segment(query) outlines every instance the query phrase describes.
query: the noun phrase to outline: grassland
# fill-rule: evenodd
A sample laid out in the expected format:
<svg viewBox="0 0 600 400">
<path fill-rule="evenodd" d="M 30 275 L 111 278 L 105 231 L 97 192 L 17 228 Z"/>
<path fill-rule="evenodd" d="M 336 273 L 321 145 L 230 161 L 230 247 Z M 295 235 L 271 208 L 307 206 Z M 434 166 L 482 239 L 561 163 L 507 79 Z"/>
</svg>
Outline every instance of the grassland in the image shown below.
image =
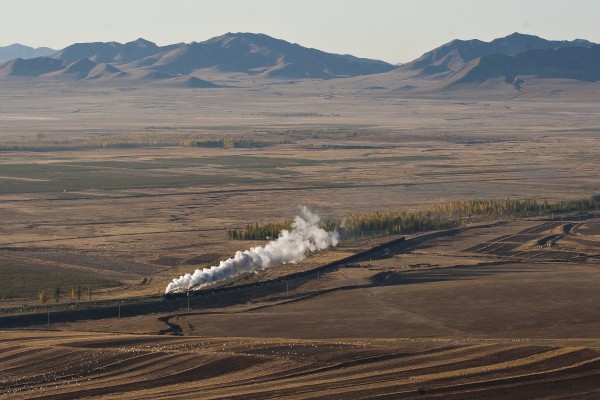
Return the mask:
<svg viewBox="0 0 600 400">
<path fill-rule="evenodd" d="M 258 91 L 245 89 L 156 91 L 40 86 L 34 90 L 8 85 L 0 97 L 0 272 L 6 294 L 0 308 L 15 308 L 34 303 L 42 286 L 98 285 L 96 300 L 113 302 L 160 294 L 171 279 L 263 242 L 229 240 L 226 232 L 254 223 L 278 222 L 294 217 L 298 204 L 306 204 L 325 217 L 340 218 L 349 214 L 426 209 L 433 204 L 471 199 L 534 198 L 551 202 L 589 197 L 600 192 L 598 178 L 600 107 L 594 99 L 526 95 L 509 99 L 402 98 L 339 88 L 333 96 L 312 82 L 300 85 L 266 85 Z M 372 396 L 403 398 L 531 398 L 592 398 L 598 394 L 598 259 L 599 227 L 594 219 L 539 220 L 538 216 L 521 220 L 483 222 L 447 235 L 428 237 L 380 257 L 273 286 L 241 290 L 232 294 L 192 298 L 189 313 L 184 302 L 177 312 L 151 309 L 141 315 L 51 324 L 52 331 L 1 331 L 0 393 L 13 398 L 71 398 L 75 395 L 106 398 L 233 397 L 362 398 Z M 343 244 L 339 248 L 251 277 L 263 281 L 314 268 L 385 240 L 377 236 Z M 242 136 L 270 143 L 259 147 L 192 147 L 187 141 L 221 140 Z M 147 334 L 173 333 L 172 326 L 187 337 L 162 337 Z"/>
<path fill-rule="evenodd" d="M 68 296 L 69 290 L 78 286 L 84 286 L 86 289 L 90 287 L 94 289 L 119 286 L 123 284 L 115 280 L 104 279 L 84 274 L 78 274 L 62 272 L 42 270 L 38 268 L 29 268 L 6 266 L 1 266 L 0 273 L 3 278 L 3 285 L 0 291 L 0 295 L 3 299 L 18 298 L 36 298 L 40 292 L 45 290 L 48 294 L 48 298 L 51 302 L 52 290 L 58 286 L 61 290 L 63 300 Z"/>
</svg>

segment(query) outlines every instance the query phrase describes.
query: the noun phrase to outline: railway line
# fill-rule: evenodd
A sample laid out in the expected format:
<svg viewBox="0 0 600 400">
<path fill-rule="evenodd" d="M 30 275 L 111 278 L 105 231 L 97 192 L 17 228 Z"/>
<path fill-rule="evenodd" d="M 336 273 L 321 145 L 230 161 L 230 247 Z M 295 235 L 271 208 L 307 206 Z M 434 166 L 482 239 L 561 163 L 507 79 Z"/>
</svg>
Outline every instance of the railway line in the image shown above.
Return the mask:
<svg viewBox="0 0 600 400">
<path fill-rule="evenodd" d="M 235 293 L 242 293 L 237 301 L 246 301 L 248 296 L 243 293 L 257 289 L 283 290 L 282 284 L 287 282 L 336 269 L 344 265 L 355 262 L 367 257 L 376 255 L 389 247 L 396 247 L 406 242 L 406 238 L 402 236 L 336 261 L 312 269 L 262 281 L 235 286 L 226 286 L 232 282 L 226 281 L 215 286 L 177 293 L 169 293 L 162 296 L 155 295 L 133 299 L 125 299 L 110 301 L 105 301 L 100 305 L 92 305 L 81 309 L 71 310 L 50 311 L 0 316 L 0 329 L 24 327 L 38 325 L 47 325 L 59 322 L 71 322 L 81 320 L 111 318 L 116 316 L 127 317 L 152 313 L 169 312 L 175 311 L 185 307 L 189 297 L 196 298 L 194 302 L 195 307 L 204 303 L 210 303 L 210 301 L 198 301 L 198 298 L 206 298 L 218 295 L 227 295 Z M 230 302 L 237 296 L 227 296 Z"/>
<path fill-rule="evenodd" d="M 217 285 L 184 292 L 145 296 L 83 303 L 71 305 L 79 309 L 56 309 L 57 305 L 49 305 L 39 311 L 26 313 L 21 312 L 17 309 L 3 309 L 4 315 L 0 315 L 0 329 L 28 327 L 86 320 L 95 320 L 119 317 L 131 317 L 141 315 L 180 312 L 190 304 L 195 309 L 210 309 L 252 301 L 257 296 L 273 295 L 286 292 L 287 287 L 297 281 L 314 277 L 366 259 L 389 256 L 389 248 L 397 253 L 418 247 L 425 242 L 442 237 L 457 235 L 474 229 L 491 228 L 504 222 L 497 222 L 475 226 L 456 228 L 426 233 L 411 237 L 399 236 L 335 261 L 310 269 L 259 281 L 233 286 L 231 281 L 222 282 Z M 519 242 L 521 238 L 531 239 L 534 232 L 541 236 L 546 236 L 542 233 L 565 224 L 567 222 L 546 220 L 535 226 L 521 231 L 516 234 L 498 238 L 491 243 L 485 242 L 463 251 L 478 253 L 485 250 L 495 254 L 499 249 L 493 246 L 501 246 L 503 251 L 510 251 L 514 246 L 513 242 Z M 537 254 L 528 254 L 530 259 Z"/>
</svg>

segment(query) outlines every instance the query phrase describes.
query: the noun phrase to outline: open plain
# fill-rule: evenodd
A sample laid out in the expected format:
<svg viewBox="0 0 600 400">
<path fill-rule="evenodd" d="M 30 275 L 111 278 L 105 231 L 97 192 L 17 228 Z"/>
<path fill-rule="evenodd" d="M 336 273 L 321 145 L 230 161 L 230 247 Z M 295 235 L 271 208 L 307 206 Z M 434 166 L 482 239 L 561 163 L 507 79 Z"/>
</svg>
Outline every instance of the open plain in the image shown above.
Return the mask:
<svg viewBox="0 0 600 400">
<path fill-rule="evenodd" d="M 65 296 L 71 286 L 93 287 L 93 301 L 128 302 L 132 299 L 154 299 L 140 312 L 100 319 L 87 318 L 0 332 L 0 394 L 7 398 L 424 398 L 465 399 L 514 398 L 600 398 L 600 293 L 600 224 L 596 214 L 535 216 L 514 220 L 485 221 L 432 235 L 406 233 L 407 240 L 382 253 L 314 273 L 310 270 L 396 238 L 379 237 L 355 240 L 309 257 L 305 261 L 262 272 L 254 278 L 256 284 L 302 271 L 304 275 L 233 291 L 171 301 L 169 310 L 156 306 L 169 280 L 264 242 L 227 239 L 227 231 L 256 223 L 276 222 L 293 217 L 299 204 L 308 205 L 323 217 L 382 211 L 422 210 L 434 203 L 473 199 L 534 198 L 551 202 L 589 197 L 600 192 L 598 176 L 600 109 L 595 92 L 572 98 L 567 83 L 563 92 L 532 85 L 516 93 L 486 97 L 477 92 L 421 97 L 385 94 L 355 78 L 348 80 L 290 82 L 269 81 L 257 86 L 215 89 L 156 89 L 92 87 L 49 84 L 31 88 L 7 84 L 0 95 L 0 236 L 1 316 L 34 308 L 59 313 L 77 306 Z M 63 299 L 41 304 L 38 292 L 63 287 Z M 252 144 L 213 147 L 205 143 L 252 138 Z"/>
</svg>

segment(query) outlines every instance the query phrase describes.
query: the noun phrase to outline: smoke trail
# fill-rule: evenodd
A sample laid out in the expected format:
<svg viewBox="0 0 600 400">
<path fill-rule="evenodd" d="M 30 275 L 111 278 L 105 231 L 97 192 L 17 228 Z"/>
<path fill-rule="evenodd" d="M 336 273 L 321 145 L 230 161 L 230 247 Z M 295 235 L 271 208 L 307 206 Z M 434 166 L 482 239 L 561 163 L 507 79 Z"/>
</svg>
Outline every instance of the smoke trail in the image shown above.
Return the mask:
<svg viewBox="0 0 600 400">
<path fill-rule="evenodd" d="M 325 249 L 330 246 L 336 246 L 340 240 L 337 232 L 328 232 L 318 226 L 320 219 L 306 207 L 302 205 L 300 215 L 294 219 L 291 231 L 283 230 L 277 239 L 270 242 L 263 247 L 257 246 L 245 251 L 237 251 L 234 257 L 221 261 L 219 265 L 197 270 L 192 274 L 187 274 L 173 280 L 166 288 L 166 293 L 184 290 L 188 290 L 192 287 L 225 279 L 244 272 L 256 271 L 283 264 L 296 262 L 305 258 L 307 253 Z"/>
</svg>

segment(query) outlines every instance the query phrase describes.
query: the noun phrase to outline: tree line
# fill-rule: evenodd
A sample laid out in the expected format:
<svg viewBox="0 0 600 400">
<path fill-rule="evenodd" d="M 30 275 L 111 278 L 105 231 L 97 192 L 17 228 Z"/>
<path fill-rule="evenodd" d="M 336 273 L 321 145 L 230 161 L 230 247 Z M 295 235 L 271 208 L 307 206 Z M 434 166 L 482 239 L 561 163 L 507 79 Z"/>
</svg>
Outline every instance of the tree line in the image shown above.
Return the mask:
<svg viewBox="0 0 600 400">
<path fill-rule="evenodd" d="M 112 135 L 97 135 L 70 137 L 61 137 L 38 132 L 35 142 L 29 139 L 17 142 L 13 141 L 0 141 L 0 151 L 34 151 L 38 152 L 51 151 L 63 151 L 102 148 L 133 148 L 175 146 L 211 148 L 260 148 L 277 145 L 294 143 L 291 139 L 279 136 L 275 138 L 270 137 L 226 136 L 188 134 L 161 132 L 160 129 L 168 129 L 148 127 L 151 134 L 147 132 Z"/>
<path fill-rule="evenodd" d="M 341 239 L 350 239 L 367 236 L 406 234 L 456 227 L 461 226 L 467 223 L 502 218 L 516 218 L 547 215 L 570 212 L 588 211 L 600 209 L 600 194 L 587 199 L 567 200 L 551 203 L 546 200 L 540 201 L 534 198 L 526 199 L 479 199 L 439 203 L 434 203 L 423 210 L 393 211 L 384 212 L 378 211 L 370 213 L 348 215 L 342 218 L 330 217 L 323 220 L 321 226 L 328 231 L 339 231 Z M 228 230 L 228 238 L 240 240 L 265 240 L 276 238 L 283 229 L 291 229 L 291 219 L 279 223 L 249 224 L 244 228 L 232 229 Z"/>
<path fill-rule="evenodd" d="M 279 140 L 275 139 L 271 139 L 236 137 L 229 137 L 223 138 L 188 139 L 180 141 L 180 145 L 187 147 L 223 148 L 259 148 L 282 144 L 289 144 L 292 142 L 288 139 Z"/>
<path fill-rule="evenodd" d="M 253 224 L 247 224 L 245 228 L 241 229 L 232 229 L 228 230 L 228 239 L 247 240 L 267 240 L 277 238 L 282 230 L 291 230 L 292 220 L 286 220 L 281 222 L 261 224 L 257 223 Z"/>
<path fill-rule="evenodd" d="M 90 285 L 90 287 L 75 286 L 77 287 L 72 287 L 68 293 L 68 298 L 72 301 L 80 301 L 86 298 L 90 301 L 92 299 L 93 289 Z M 50 290 L 41 290 L 38 296 L 41 303 L 45 303 L 49 301 L 49 296 L 51 296 L 53 301 L 57 303 L 61 300 L 63 293 L 61 288 L 57 286 Z"/>
</svg>

